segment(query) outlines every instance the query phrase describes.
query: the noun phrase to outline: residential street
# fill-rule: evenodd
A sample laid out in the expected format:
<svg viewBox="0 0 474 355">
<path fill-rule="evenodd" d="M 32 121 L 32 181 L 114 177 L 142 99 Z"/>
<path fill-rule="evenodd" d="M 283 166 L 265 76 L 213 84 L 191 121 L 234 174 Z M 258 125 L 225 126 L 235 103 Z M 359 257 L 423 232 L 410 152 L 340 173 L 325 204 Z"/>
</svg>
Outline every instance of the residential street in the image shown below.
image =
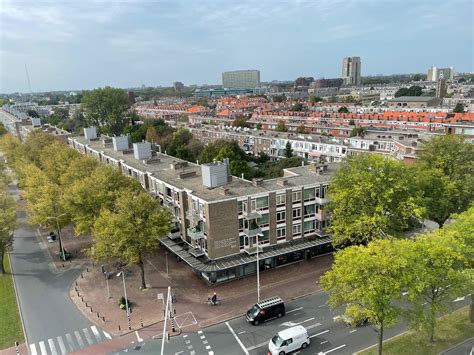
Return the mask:
<svg viewBox="0 0 474 355">
<path fill-rule="evenodd" d="M 165 343 L 165 354 L 185 355 L 216 354 L 236 355 L 246 354 L 250 355 L 267 354 L 269 340 L 280 331 L 288 327 L 300 324 L 306 327 L 311 338 L 311 346 L 305 350 L 300 351 L 301 354 L 350 354 L 375 344 L 377 340 L 377 334 L 374 327 L 370 326 L 351 328 L 334 320 L 336 313 L 330 311 L 326 305 L 327 295 L 323 293 L 318 293 L 287 304 L 287 313 L 282 319 L 275 319 L 258 326 L 249 325 L 243 317 L 239 318 L 200 330 L 200 331 L 171 338 L 169 343 Z M 161 340 L 147 340 L 118 352 L 111 352 L 111 354 L 125 354 L 131 352 L 143 354 L 156 354 L 160 352 L 161 346 Z M 401 333 L 405 330 L 405 325 L 398 324 L 392 328 L 386 330 L 384 338 L 387 339 Z M 469 304 L 469 296 L 452 303 L 454 308 L 459 308 Z"/>
<path fill-rule="evenodd" d="M 13 273 L 16 286 L 30 354 L 64 354 L 94 344 L 107 338 L 108 334 L 104 333 L 82 315 L 69 298 L 69 289 L 71 284 L 81 271 L 80 269 L 72 269 L 62 272 L 57 270 L 52 266 L 50 256 L 41 246 L 34 227 L 28 226 L 25 212 L 18 212 L 18 228 L 15 232 L 14 250 L 10 255 Z M 18 188 L 10 188 L 11 193 L 18 197 Z"/>
</svg>

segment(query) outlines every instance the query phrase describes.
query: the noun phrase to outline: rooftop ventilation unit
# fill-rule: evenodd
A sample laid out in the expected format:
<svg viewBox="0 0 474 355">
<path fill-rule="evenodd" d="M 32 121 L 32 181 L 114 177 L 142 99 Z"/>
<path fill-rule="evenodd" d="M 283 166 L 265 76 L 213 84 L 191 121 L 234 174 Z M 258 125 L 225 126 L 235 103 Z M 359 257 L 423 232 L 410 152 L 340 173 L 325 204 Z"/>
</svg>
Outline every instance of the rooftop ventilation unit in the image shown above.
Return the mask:
<svg viewBox="0 0 474 355">
<path fill-rule="evenodd" d="M 152 158 L 151 143 L 147 142 L 143 142 L 141 143 L 135 143 L 133 144 L 134 158 L 138 160 L 146 160 Z"/>
<path fill-rule="evenodd" d="M 227 161 L 222 162 L 218 161 L 220 162 L 215 162 L 201 165 L 201 169 L 202 179 L 203 185 L 210 188 L 213 188 L 226 185 L 228 183 L 229 179 L 228 169 L 228 165 Z"/>
<path fill-rule="evenodd" d="M 113 149 L 116 151 L 123 151 L 129 149 L 129 145 L 128 136 L 120 136 L 116 137 L 113 137 L 112 139 L 113 145 Z"/>
<path fill-rule="evenodd" d="M 89 140 L 96 139 L 97 137 L 97 132 L 96 127 L 87 127 L 89 128 L 84 128 L 84 133 L 85 139 Z"/>
</svg>

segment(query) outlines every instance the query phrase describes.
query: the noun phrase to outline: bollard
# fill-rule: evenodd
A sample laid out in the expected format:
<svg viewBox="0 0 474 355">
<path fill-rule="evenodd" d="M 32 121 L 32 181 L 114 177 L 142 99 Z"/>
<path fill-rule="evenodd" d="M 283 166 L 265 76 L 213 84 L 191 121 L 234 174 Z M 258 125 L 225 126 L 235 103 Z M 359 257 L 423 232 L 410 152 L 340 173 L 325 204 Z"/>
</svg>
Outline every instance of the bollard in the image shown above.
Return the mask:
<svg viewBox="0 0 474 355">
<path fill-rule="evenodd" d="M 63 262 L 62 267 L 64 268 L 65 267 Z"/>
<path fill-rule="evenodd" d="M 81 297 L 81 301 L 84 302 L 83 297 L 82 295 Z"/>
<path fill-rule="evenodd" d="M 118 330 L 121 331 L 121 328 L 119 324 L 118 326 Z"/>
<path fill-rule="evenodd" d="M 83 274 L 81 272 L 81 278 L 83 278 Z"/>
<path fill-rule="evenodd" d="M 86 308 L 88 308 L 88 305 L 86 301 L 85 304 Z"/>
<path fill-rule="evenodd" d="M 78 290 L 77 286 L 75 286 L 75 290 L 77 293 Z"/>
<path fill-rule="evenodd" d="M 105 322 L 105 316 L 102 317 L 103 322 Z"/>
<path fill-rule="evenodd" d="M 143 329 L 143 319 L 141 319 L 141 326 Z"/>
<path fill-rule="evenodd" d="M 91 313 L 93 313 L 93 310 L 91 306 L 90 309 Z"/>
<path fill-rule="evenodd" d="M 100 318 L 98 311 L 97 313 L 97 318 Z"/>
<path fill-rule="evenodd" d="M 78 298 L 80 295 L 78 290 L 77 293 Z"/>
<path fill-rule="evenodd" d="M 86 269 L 86 272 L 88 272 L 88 266 Z"/>
<path fill-rule="evenodd" d="M 77 280 L 75 283 L 76 286 L 78 286 Z"/>
</svg>

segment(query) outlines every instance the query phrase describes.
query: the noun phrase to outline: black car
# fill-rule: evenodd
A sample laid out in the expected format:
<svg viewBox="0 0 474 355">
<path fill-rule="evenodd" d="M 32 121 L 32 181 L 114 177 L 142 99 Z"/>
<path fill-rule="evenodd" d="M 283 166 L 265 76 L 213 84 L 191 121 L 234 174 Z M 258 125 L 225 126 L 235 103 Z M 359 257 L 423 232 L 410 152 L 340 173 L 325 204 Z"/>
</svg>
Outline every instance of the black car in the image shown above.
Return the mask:
<svg viewBox="0 0 474 355">
<path fill-rule="evenodd" d="M 257 325 L 261 323 L 270 319 L 282 317 L 285 313 L 285 306 L 283 300 L 279 297 L 273 297 L 261 301 L 255 304 L 251 309 L 247 311 L 246 320 L 253 325 Z"/>
</svg>

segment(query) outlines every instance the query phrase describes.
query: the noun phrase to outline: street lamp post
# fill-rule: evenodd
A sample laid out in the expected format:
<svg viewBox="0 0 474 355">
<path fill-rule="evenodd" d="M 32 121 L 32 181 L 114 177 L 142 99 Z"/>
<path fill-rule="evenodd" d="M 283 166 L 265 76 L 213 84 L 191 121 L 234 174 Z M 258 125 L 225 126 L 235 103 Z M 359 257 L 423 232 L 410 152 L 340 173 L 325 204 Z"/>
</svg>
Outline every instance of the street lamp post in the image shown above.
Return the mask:
<svg viewBox="0 0 474 355">
<path fill-rule="evenodd" d="M 169 276 L 168 273 L 168 251 L 165 251 L 165 256 L 166 268 L 166 272 L 167 276 Z"/>
<path fill-rule="evenodd" d="M 260 302 L 260 287 L 259 268 L 259 242 L 258 237 L 259 239 L 260 234 L 258 234 L 256 235 L 257 251 L 257 255 L 256 259 L 257 267 L 257 302 Z"/>
<path fill-rule="evenodd" d="M 126 291 L 126 287 L 125 280 L 124 271 L 122 271 L 117 274 L 117 276 L 118 276 L 122 275 L 124 291 L 125 302 L 126 308 L 126 312 L 128 325 L 128 329 L 131 330 L 131 322 L 129 310 L 128 299 Z"/>
<path fill-rule="evenodd" d="M 47 219 L 56 219 L 57 228 L 59 244 L 60 252 L 62 255 L 63 261 L 66 261 L 64 248 L 62 243 L 61 234 L 59 226 L 59 218 L 67 214 L 65 213 L 64 213 L 54 217 L 47 217 Z"/>
</svg>

